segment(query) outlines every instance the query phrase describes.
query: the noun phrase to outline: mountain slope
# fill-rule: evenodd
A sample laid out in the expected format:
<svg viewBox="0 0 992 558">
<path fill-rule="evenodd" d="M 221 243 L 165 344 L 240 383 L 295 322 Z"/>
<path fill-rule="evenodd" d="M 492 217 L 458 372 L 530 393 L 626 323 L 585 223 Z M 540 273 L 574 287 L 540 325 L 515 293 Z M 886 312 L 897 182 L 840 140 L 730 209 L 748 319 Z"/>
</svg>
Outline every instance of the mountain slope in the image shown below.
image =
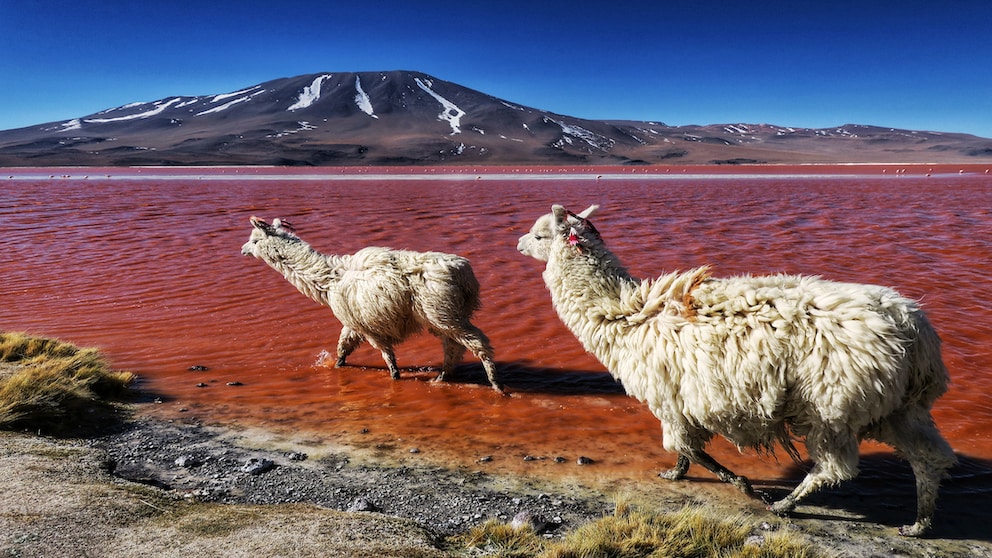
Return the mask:
<svg viewBox="0 0 992 558">
<path fill-rule="evenodd" d="M 968 135 L 896 130 L 854 125 L 818 130 L 747 124 L 672 127 L 657 123 L 583 120 L 523 106 L 417 72 L 320 73 L 273 80 L 225 94 L 169 97 L 151 102 L 129 104 L 71 120 L 0 132 L 0 166 L 239 165 L 621 164 L 900 162 L 982 162 L 992 159 L 992 141 Z"/>
</svg>

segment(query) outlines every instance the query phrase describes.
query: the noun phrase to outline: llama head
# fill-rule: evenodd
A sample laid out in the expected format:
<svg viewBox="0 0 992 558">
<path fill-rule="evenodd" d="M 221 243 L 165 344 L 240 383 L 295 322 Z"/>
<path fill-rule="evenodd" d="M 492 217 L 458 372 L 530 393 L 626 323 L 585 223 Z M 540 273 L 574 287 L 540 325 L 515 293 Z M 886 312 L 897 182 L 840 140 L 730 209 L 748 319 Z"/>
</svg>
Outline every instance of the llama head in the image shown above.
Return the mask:
<svg viewBox="0 0 992 558">
<path fill-rule="evenodd" d="M 523 254 L 542 261 L 547 261 L 549 257 L 552 238 L 556 234 L 557 218 L 554 212 L 555 207 L 559 208 L 567 215 L 567 211 L 561 206 L 555 205 L 552 213 L 543 215 L 538 219 L 528 233 L 519 238 L 517 249 Z M 592 205 L 577 215 L 573 214 L 576 221 L 584 220 L 598 211 L 599 205 Z"/>
<path fill-rule="evenodd" d="M 265 259 L 265 255 L 272 250 L 272 240 L 288 241 L 297 243 L 302 241 L 293 233 L 293 227 L 288 223 L 277 218 L 270 224 L 259 218 L 251 215 L 250 220 L 253 228 L 248 241 L 242 247 L 241 251 L 242 255 L 251 255 L 257 258 Z"/>
</svg>

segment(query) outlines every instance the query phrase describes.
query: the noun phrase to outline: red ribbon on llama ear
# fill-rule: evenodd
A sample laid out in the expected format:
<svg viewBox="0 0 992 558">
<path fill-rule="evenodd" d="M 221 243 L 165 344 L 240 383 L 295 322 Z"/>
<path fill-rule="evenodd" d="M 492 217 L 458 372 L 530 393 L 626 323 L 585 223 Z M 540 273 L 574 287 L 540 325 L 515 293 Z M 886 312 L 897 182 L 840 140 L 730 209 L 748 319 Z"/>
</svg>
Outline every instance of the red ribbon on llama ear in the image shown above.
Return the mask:
<svg viewBox="0 0 992 558">
<path fill-rule="evenodd" d="M 577 232 L 575 228 L 571 226 L 568 241 L 571 246 L 577 246 L 581 243 Z"/>
</svg>

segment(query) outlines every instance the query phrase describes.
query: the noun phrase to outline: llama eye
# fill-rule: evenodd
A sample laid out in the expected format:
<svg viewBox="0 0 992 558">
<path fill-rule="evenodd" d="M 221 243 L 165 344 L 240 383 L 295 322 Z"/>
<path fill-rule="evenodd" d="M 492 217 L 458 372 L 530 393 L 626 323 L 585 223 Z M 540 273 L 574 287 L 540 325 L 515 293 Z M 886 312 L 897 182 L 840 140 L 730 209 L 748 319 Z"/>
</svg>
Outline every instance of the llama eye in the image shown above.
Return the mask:
<svg viewBox="0 0 992 558">
<path fill-rule="evenodd" d="M 542 240 L 543 237 L 535 234 L 534 236 L 535 240 Z"/>
</svg>

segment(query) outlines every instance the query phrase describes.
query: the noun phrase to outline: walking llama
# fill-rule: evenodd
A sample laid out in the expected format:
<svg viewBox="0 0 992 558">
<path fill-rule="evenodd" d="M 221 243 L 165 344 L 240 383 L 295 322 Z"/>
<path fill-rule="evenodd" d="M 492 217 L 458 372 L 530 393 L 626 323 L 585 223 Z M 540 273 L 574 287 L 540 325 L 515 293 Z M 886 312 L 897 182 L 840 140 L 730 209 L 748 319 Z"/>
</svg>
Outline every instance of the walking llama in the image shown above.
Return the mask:
<svg viewBox="0 0 992 558">
<path fill-rule="evenodd" d="M 886 287 L 832 282 L 807 276 L 711 277 L 707 267 L 641 280 L 633 278 L 606 246 L 588 217 L 595 206 L 578 216 L 555 204 L 518 243 L 519 252 L 547 262 L 543 276 L 558 315 L 583 345 L 623 384 L 628 394 L 647 404 L 662 425 L 664 449 L 678 454 L 676 466 L 660 475 L 669 480 L 683 479 L 691 463 L 697 463 L 750 495 L 750 483 L 715 461 L 703 448 L 718 433 L 739 447 L 770 451 L 778 441 L 794 460 L 800 461 L 791 437 L 803 437 L 813 467 L 795 490 L 769 507 L 774 513 L 787 514 L 810 492 L 857 476 L 859 440 L 868 437 L 891 445 L 911 464 L 917 484 L 917 522 L 899 529 L 904 536 L 920 536 L 931 527 L 940 480 L 957 459 L 937 429 L 929 409 L 948 386 L 948 375 L 941 358 L 939 337 L 917 304 Z"/>
<path fill-rule="evenodd" d="M 304 295 L 330 308 L 343 326 L 338 342 L 336 366 L 344 366 L 349 355 L 365 340 L 380 351 L 393 379 L 400 378 L 393 347 L 425 328 L 443 341 L 444 360 L 438 380 L 448 380 L 467 348 L 480 359 L 493 388 L 502 393 L 503 389 L 497 380 L 492 348 L 486 335 L 469 320 L 481 304 L 479 284 L 467 259 L 456 255 L 434 252 L 418 252 L 375 247 L 364 248 L 352 255 L 323 255 L 299 238 L 288 224 L 275 218 L 271 225 L 253 215 L 250 219 L 253 228 L 249 240 L 242 246 L 242 254 L 255 256 L 279 272 Z"/>
</svg>

